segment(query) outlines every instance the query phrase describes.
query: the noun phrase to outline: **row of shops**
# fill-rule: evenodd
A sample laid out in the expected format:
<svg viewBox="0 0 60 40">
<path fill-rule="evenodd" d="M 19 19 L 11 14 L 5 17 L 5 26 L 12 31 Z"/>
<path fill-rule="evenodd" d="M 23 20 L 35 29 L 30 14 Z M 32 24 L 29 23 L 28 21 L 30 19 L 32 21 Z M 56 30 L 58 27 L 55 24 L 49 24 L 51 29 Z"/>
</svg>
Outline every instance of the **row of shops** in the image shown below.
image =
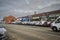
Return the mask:
<svg viewBox="0 0 60 40">
<path fill-rule="evenodd" d="M 40 13 L 28 16 L 22 17 L 18 17 L 17 20 L 24 21 L 35 21 L 46 20 L 49 18 L 50 20 L 51 16 L 53 20 L 54 19 L 58 16 L 60 15 L 60 10 L 56 10 L 56 11 L 47 12 L 43 13 Z"/>
</svg>

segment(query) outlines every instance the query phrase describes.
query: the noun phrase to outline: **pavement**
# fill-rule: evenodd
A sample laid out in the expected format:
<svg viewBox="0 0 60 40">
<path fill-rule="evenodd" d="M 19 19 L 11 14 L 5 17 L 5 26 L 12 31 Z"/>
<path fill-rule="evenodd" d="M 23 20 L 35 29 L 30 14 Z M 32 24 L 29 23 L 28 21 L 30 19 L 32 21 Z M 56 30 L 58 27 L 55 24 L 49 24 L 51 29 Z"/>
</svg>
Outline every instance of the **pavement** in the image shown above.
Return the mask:
<svg viewBox="0 0 60 40">
<path fill-rule="evenodd" d="M 36 26 L 22 25 L 18 25 L 8 24 L 4 24 L 5 28 L 7 29 L 8 35 L 8 40 L 60 40 L 60 32 L 53 32 L 50 27 L 46 27 Z"/>
</svg>

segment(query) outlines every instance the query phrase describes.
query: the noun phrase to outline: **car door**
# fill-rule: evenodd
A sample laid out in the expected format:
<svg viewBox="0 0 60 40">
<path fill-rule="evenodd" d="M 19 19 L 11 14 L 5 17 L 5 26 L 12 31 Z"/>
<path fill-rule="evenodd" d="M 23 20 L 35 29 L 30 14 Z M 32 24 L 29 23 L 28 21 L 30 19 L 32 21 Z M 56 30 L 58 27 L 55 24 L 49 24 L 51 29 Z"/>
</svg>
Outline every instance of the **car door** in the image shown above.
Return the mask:
<svg viewBox="0 0 60 40">
<path fill-rule="evenodd" d="M 55 26 L 57 26 L 57 28 L 60 28 L 60 18 L 58 18 L 55 23 Z"/>
</svg>

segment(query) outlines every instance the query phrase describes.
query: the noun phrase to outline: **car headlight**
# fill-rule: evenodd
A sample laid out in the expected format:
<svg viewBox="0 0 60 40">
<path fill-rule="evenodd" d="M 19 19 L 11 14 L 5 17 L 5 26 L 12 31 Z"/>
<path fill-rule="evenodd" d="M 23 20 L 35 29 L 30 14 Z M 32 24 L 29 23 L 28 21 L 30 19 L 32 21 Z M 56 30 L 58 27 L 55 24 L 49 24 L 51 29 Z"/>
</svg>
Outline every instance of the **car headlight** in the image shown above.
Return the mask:
<svg viewBox="0 0 60 40">
<path fill-rule="evenodd" d="M 2 34 L 7 34 L 6 30 L 5 32 L 0 33 Z"/>
</svg>

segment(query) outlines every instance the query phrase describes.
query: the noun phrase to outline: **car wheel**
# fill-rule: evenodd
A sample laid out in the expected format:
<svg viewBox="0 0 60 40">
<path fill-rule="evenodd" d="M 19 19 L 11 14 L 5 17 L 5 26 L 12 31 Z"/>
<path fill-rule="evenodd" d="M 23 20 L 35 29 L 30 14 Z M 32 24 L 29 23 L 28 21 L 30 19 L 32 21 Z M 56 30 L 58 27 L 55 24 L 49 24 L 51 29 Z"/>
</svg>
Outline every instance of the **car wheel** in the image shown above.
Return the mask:
<svg viewBox="0 0 60 40">
<path fill-rule="evenodd" d="M 52 28 L 53 31 L 57 31 L 57 28 L 55 27 Z"/>
</svg>

